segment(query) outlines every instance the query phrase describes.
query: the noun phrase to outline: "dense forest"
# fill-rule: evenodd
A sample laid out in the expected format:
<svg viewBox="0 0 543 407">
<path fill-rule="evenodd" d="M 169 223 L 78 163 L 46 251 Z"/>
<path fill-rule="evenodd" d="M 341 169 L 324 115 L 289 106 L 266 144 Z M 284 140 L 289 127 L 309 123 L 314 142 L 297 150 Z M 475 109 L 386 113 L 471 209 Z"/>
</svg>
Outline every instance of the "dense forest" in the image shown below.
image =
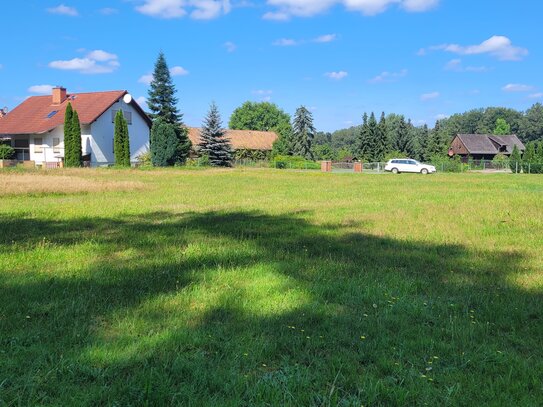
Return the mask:
<svg viewBox="0 0 543 407">
<path fill-rule="evenodd" d="M 537 103 L 525 112 L 507 108 L 492 107 L 472 110 L 437 121 L 432 129 L 427 126 L 414 126 L 409 119 L 397 114 L 382 114 L 378 120 L 374 114 L 364 114 L 362 124 L 330 133 L 318 132 L 315 137 L 313 149 L 317 159 L 329 159 L 340 160 L 354 157 L 371 161 L 381 161 L 394 156 L 407 156 L 421 160 L 428 160 L 437 155 L 446 155 L 451 141 L 456 134 L 516 134 L 525 144 L 531 141 L 543 141 L 543 104 Z"/>
</svg>

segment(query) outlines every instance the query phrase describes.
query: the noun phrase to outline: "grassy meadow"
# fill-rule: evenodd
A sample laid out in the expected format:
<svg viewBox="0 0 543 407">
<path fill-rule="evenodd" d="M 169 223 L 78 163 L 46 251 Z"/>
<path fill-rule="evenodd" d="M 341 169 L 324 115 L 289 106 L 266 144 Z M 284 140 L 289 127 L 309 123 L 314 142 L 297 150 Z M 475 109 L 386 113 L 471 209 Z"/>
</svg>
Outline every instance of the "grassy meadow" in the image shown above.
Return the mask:
<svg viewBox="0 0 543 407">
<path fill-rule="evenodd" d="M 0 171 L 0 406 L 153 406 L 170 405 L 199 406 L 543 406 L 543 177 L 506 174 L 369 175 L 270 170 L 104 170 Z"/>
</svg>

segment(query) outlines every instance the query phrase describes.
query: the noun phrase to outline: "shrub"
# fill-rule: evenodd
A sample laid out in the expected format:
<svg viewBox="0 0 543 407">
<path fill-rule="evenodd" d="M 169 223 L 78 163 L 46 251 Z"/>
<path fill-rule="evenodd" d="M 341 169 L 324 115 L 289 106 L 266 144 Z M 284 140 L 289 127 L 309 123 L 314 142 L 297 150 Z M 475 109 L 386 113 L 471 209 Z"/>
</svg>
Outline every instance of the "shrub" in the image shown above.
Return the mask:
<svg viewBox="0 0 543 407">
<path fill-rule="evenodd" d="M 492 163 L 495 169 L 501 169 L 499 170 L 505 169 L 509 167 L 509 161 L 508 157 L 501 153 L 496 155 L 492 161 Z"/>
<path fill-rule="evenodd" d="M 519 173 L 521 172 L 522 164 L 521 155 L 520 151 L 516 145 L 515 145 L 512 152 L 510 162 L 510 168 L 513 173 Z"/>
<path fill-rule="evenodd" d="M 138 166 L 149 167 L 147 166 L 152 166 L 152 162 L 151 153 L 150 151 L 146 151 L 146 152 L 140 154 L 137 158 Z"/>
<path fill-rule="evenodd" d="M 281 169 L 320 169 L 320 164 L 316 162 L 308 160 L 302 157 L 296 156 L 276 156 L 270 165 L 274 168 Z"/>
<path fill-rule="evenodd" d="M 5 160 L 11 159 L 15 155 L 15 151 L 11 146 L 4 144 L 0 144 L 0 159 Z"/>
<path fill-rule="evenodd" d="M 449 156 L 438 154 L 436 154 L 431 156 L 430 160 L 431 164 L 435 166 L 438 171 L 447 172 L 462 172 L 464 168 L 464 165 L 461 161 L 460 156 L 456 155 L 451 159 Z"/>
</svg>

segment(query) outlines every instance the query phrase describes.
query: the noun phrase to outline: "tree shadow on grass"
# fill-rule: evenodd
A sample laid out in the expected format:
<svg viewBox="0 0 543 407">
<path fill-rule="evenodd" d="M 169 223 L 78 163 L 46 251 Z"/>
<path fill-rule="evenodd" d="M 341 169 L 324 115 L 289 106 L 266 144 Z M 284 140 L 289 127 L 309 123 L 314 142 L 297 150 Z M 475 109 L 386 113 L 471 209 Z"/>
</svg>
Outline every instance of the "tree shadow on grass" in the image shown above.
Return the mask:
<svg viewBox="0 0 543 407">
<path fill-rule="evenodd" d="M 483 404 L 494 401 L 500 404 L 536 404 L 541 396 L 542 352 L 538 344 L 541 337 L 541 292 L 528 292 L 511 284 L 522 258 L 519 254 L 473 251 L 463 246 L 401 241 L 355 232 L 354 225 L 314 225 L 298 215 L 271 215 L 253 212 L 173 214 L 158 212 L 142 216 L 129 216 L 119 219 L 78 219 L 59 221 L 6 217 L 0 218 L 4 230 L 0 238 L 0 255 L 8 267 L 0 273 L 1 292 L 0 337 L 3 363 L 0 367 L 0 400 L 8 404 L 153 405 L 350 405 Z"/>
</svg>

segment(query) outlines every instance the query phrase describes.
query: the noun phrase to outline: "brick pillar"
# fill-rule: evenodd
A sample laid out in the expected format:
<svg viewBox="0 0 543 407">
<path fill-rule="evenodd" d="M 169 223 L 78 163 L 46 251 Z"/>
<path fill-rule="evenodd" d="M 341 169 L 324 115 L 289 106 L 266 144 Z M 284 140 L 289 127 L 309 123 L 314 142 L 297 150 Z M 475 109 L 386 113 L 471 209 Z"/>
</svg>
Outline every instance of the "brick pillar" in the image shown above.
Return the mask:
<svg viewBox="0 0 543 407">
<path fill-rule="evenodd" d="M 330 161 L 322 161 L 321 164 L 321 171 L 324 172 L 331 172 L 332 170 L 332 162 Z"/>
<path fill-rule="evenodd" d="M 363 171 L 363 167 L 362 162 L 355 162 L 354 165 L 354 172 L 357 173 L 362 173 Z"/>
</svg>

